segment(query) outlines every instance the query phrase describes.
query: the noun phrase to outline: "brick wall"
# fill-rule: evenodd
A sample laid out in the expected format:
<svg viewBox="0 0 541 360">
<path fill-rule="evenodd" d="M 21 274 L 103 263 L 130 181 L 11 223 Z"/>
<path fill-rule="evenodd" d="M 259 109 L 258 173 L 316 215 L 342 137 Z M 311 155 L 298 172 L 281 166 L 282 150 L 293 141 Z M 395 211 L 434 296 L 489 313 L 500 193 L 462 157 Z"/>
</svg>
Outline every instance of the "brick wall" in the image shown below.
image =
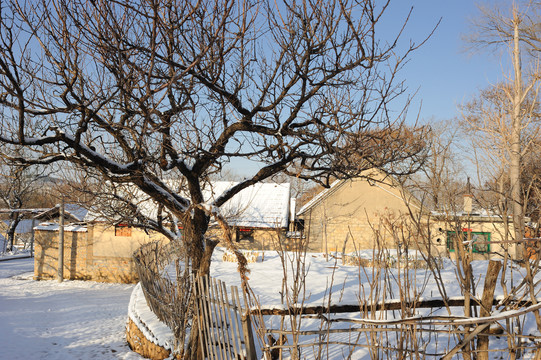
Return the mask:
<svg viewBox="0 0 541 360">
<path fill-rule="evenodd" d="M 63 277 L 66 279 L 92 280 L 97 281 L 110 282 L 133 283 L 138 281 L 138 279 L 131 253 L 124 256 L 95 256 L 93 252 L 93 232 L 91 228 L 85 232 L 80 231 L 76 232 L 64 231 L 64 260 Z M 56 278 L 58 267 L 58 246 L 59 232 L 47 230 L 35 230 L 35 258 L 34 275 L 35 279 L 49 279 Z"/>
</svg>

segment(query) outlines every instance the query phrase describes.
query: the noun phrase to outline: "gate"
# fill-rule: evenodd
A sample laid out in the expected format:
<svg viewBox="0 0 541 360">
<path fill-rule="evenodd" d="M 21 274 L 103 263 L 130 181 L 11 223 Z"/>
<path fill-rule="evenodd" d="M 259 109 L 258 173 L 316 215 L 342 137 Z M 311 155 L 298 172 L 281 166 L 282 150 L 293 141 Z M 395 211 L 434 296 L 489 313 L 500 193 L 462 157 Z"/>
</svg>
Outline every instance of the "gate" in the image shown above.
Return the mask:
<svg viewBox="0 0 541 360">
<path fill-rule="evenodd" d="M 229 294 L 225 283 L 206 276 L 197 278 L 194 284 L 197 288 L 196 305 L 196 312 L 198 320 L 199 339 L 206 358 L 223 360 L 238 359 L 255 360 L 256 356 L 249 309 L 242 307 L 237 286 L 232 286 Z"/>
</svg>

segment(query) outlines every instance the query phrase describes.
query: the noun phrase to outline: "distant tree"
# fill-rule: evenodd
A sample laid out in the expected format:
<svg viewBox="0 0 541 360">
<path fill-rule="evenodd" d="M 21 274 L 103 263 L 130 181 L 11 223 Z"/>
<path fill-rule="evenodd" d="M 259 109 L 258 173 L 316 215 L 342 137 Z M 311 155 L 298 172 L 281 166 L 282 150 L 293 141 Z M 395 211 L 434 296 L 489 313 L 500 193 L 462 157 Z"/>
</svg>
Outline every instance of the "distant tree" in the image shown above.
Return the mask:
<svg viewBox="0 0 541 360">
<path fill-rule="evenodd" d="M 529 136 L 528 132 L 532 122 L 536 121 L 535 110 L 537 106 L 540 74 L 538 69 L 540 39 L 538 35 L 539 13 L 539 4 L 535 2 L 515 3 L 509 9 L 480 7 L 481 14 L 473 24 L 474 30 L 468 39 L 473 46 L 482 48 L 489 47 L 502 47 L 510 52 L 512 70 L 507 81 L 497 85 L 481 94 L 479 100 L 489 105 L 475 109 L 473 103 L 468 106 L 470 114 L 466 114 L 466 118 L 478 119 L 472 125 L 485 134 L 499 134 L 499 142 L 487 146 L 499 146 L 502 152 L 506 153 L 504 159 L 508 160 L 509 185 L 510 183 L 513 220 L 515 229 L 515 239 L 521 240 L 524 235 L 524 202 L 521 181 L 522 158 L 528 150 L 528 142 L 523 138 Z M 518 256 L 522 256 L 523 249 L 520 243 L 517 249 Z"/>
<path fill-rule="evenodd" d="M 430 127 L 431 131 L 427 134 L 426 140 L 427 148 L 427 158 L 423 166 L 419 172 L 407 178 L 405 184 L 416 196 L 423 204 L 428 209 L 446 212 L 454 212 L 458 211 L 458 204 L 461 203 L 463 193 L 465 186 L 463 179 L 464 169 L 459 166 L 458 159 L 458 154 L 459 130 L 456 125 L 456 119 L 442 121 L 430 120 Z"/>
<path fill-rule="evenodd" d="M 29 214 L 25 210 L 33 206 L 36 202 L 36 198 L 39 198 L 42 194 L 41 190 L 45 176 L 43 167 L 32 166 L 27 164 L 16 163 L 2 158 L 0 158 L 0 206 L 8 210 L 6 238 L 7 243 L 4 250 L 11 251 L 13 248 L 17 225 Z"/>
<path fill-rule="evenodd" d="M 526 208 L 524 194 L 524 156 L 532 150 L 532 146 L 539 135 L 538 112 L 539 78 L 539 45 L 541 40 L 538 36 L 539 22 L 539 3 L 531 1 L 526 3 L 514 2 L 509 7 L 491 8 L 480 7 L 481 14 L 474 23 L 474 31 L 468 40 L 475 48 L 501 48 L 510 54 L 511 71 L 504 75 L 505 80 L 481 92 L 477 98 L 465 106 L 464 117 L 471 134 L 475 134 L 475 143 L 480 145 L 486 157 L 492 160 L 485 165 L 497 164 L 497 180 L 500 197 L 500 209 L 507 210 L 507 201 L 513 220 L 513 240 L 516 245 L 515 250 L 517 259 L 524 259 L 525 253 L 524 239 L 525 223 L 524 212 Z M 535 305 L 537 302 L 534 277 L 536 269 L 525 265 L 526 272 L 525 281 L 528 285 L 530 299 Z M 537 326 L 541 331 L 541 316 L 538 311 L 534 311 Z M 509 197 L 504 197 L 506 180 L 508 181 Z M 504 221 L 507 221 L 507 213 L 503 212 Z M 488 347 L 488 342 L 484 340 L 484 348 Z M 483 354 L 482 358 L 488 359 L 488 354 Z M 505 285 L 504 276 L 500 284 Z M 506 240 L 504 248 L 509 247 Z"/>
</svg>

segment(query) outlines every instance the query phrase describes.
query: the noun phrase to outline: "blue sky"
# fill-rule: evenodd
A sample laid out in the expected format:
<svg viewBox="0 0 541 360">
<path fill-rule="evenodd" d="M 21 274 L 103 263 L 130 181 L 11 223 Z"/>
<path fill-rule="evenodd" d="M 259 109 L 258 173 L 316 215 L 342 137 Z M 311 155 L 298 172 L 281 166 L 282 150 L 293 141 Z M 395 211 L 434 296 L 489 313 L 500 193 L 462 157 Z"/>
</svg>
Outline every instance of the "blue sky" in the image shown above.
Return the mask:
<svg viewBox="0 0 541 360">
<path fill-rule="evenodd" d="M 501 65 L 509 59 L 507 53 L 480 51 L 474 53 L 468 52 L 463 37 L 471 31 L 470 20 L 480 14 L 476 4 L 481 2 L 466 0 L 392 0 L 380 33 L 385 39 L 396 33 L 405 20 L 409 11 L 413 6 L 413 11 L 403 35 L 403 42 L 408 44 L 410 39 L 418 44 L 429 35 L 441 18 L 441 22 L 430 39 L 410 56 L 410 60 L 402 70 L 400 78 L 405 80 L 410 93 L 417 92 L 408 114 L 410 122 L 415 121 L 420 108 L 420 123 L 457 118 L 458 114 L 457 105 L 464 103 L 477 94 L 482 89 L 503 79 L 502 70 L 508 71 Z M 255 171 L 258 167 L 256 163 L 238 160 L 231 164 L 235 173 L 243 175 Z"/>
<path fill-rule="evenodd" d="M 507 53 L 482 51 L 475 53 L 465 51 L 466 44 L 461 38 L 470 32 L 469 20 L 479 14 L 475 2 L 468 0 L 455 0 L 451 1 L 433 0 L 401 0 L 392 2 L 393 7 L 389 17 L 399 21 L 413 5 L 413 13 L 407 28 L 405 36 L 414 40 L 419 41 L 428 34 L 441 17 L 441 22 L 433 35 L 426 44 L 414 53 L 402 73 L 411 92 L 419 88 L 414 104 L 418 108 L 422 100 L 421 119 L 426 121 L 432 117 L 437 120 L 450 119 L 458 115 L 457 105 L 467 101 L 480 90 L 503 79 L 502 70 L 508 71 L 503 67 L 508 58 Z"/>
</svg>

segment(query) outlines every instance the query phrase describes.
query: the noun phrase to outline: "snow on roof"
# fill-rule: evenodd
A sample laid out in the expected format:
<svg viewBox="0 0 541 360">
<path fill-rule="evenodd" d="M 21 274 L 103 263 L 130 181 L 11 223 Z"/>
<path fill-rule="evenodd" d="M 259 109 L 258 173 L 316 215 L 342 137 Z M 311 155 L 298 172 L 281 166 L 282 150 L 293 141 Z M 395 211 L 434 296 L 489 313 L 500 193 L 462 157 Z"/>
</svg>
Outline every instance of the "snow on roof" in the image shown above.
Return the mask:
<svg viewBox="0 0 541 360">
<path fill-rule="evenodd" d="M 88 210 L 81 206 L 77 204 L 64 204 L 64 212 L 70 215 L 78 221 L 83 221 L 85 217 L 88 212 Z M 56 205 L 56 206 L 46 210 L 35 216 L 37 219 L 42 218 L 46 216 L 59 216 L 60 205 Z"/>
<path fill-rule="evenodd" d="M 289 216 L 290 192 L 290 183 L 284 183 L 280 184 L 274 183 L 257 183 L 243 190 L 237 194 L 220 208 L 220 212 L 228 221 L 231 226 L 243 227 L 266 228 L 270 228 L 287 227 Z M 236 183 L 226 182 L 216 182 L 213 187 L 214 199 L 225 191 L 232 187 Z"/>
<path fill-rule="evenodd" d="M 36 230 L 47 231 L 58 231 L 59 229 L 59 224 L 55 223 L 45 222 L 46 223 L 41 223 L 37 226 L 33 228 Z M 68 225 L 64 226 L 64 231 L 75 232 L 87 232 L 87 230 L 86 226 L 73 224 L 72 225 Z"/>
<path fill-rule="evenodd" d="M 431 211 L 431 215 L 435 217 L 465 217 L 469 216 L 473 218 L 481 218 L 503 220 L 503 216 L 497 213 L 484 209 L 478 209 L 470 213 L 462 211 L 452 212 L 454 211 L 442 211 L 434 210 L 436 211 Z"/>
<path fill-rule="evenodd" d="M 243 227 L 266 228 L 287 227 L 289 218 L 290 192 L 290 183 L 284 183 L 280 184 L 274 183 L 258 183 L 245 188 L 220 207 L 219 213 L 226 218 L 231 226 Z M 130 192 L 134 198 L 141 212 L 146 216 L 151 218 L 155 218 L 157 214 L 157 207 L 155 202 L 137 189 L 130 189 Z M 212 182 L 210 187 L 203 190 L 203 195 L 206 203 L 211 204 L 220 196 L 239 182 L 223 181 Z M 97 211 L 90 210 L 85 217 L 85 221 L 109 221 L 103 216 Z"/>
<path fill-rule="evenodd" d="M 65 211 L 67 212 L 80 221 L 83 221 L 88 211 L 87 209 L 77 204 L 65 204 Z"/>
</svg>

